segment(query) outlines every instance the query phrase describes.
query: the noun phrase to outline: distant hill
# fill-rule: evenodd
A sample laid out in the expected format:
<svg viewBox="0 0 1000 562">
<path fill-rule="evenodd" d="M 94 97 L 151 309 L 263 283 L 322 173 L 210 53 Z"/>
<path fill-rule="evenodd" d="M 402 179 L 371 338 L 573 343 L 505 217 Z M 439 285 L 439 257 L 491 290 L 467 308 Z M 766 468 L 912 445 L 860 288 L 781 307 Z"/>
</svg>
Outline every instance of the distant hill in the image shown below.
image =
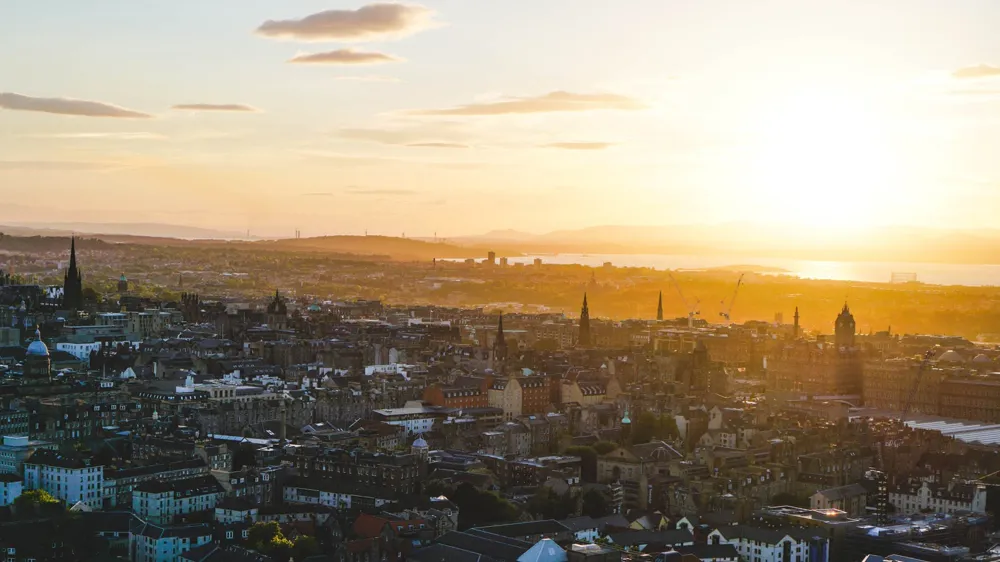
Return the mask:
<svg viewBox="0 0 1000 562">
<path fill-rule="evenodd" d="M 380 236 L 326 236 L 313 238 L 285 239 L 270 241 L 253 242 L 248 244 L 258 249 L 271 249 L 287 251 L 315 251 L 359 255 L 379 255 L 388 256 L 395 260 L 430 260 L 436 258 L 485 258 L 489 249 L 475 246 L 462 246 L 440 242 L 436 243 L 422 240 Z"/>
<path fill-rule="evenodd" d="M 16 224 L 0 226 L 0 231 L 9 234 L 25 236 L 39 235 L 44 236 L 67 236 L 73 234 L 88 234 L 111 235 L 134 237 L 172 238 L 192 240 L 197 239 L 218 239 L 222 240 L 245 239 L 245 233 L 179 225 L 155 223 L 94 223 L 75 222 L 71 223 L 52 223 L 43 225 L 31 224 Z"/>
</svg>

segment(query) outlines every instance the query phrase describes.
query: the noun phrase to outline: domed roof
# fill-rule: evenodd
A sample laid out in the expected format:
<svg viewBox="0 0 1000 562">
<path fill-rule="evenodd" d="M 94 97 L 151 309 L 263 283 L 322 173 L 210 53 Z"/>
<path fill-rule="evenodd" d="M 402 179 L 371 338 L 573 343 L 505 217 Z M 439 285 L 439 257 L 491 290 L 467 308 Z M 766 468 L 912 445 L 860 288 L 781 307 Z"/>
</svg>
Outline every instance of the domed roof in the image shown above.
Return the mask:
<svg viewBox="0 0 1000 562">
<path fill-rule="evenodd" d="M 126 275 L 123 273 L 122 273 L 119 280 L 122 281 L 127 281 Z"/>
<path fill-rule="evenodd" d="M 424 440 L 422 436 L 419 436 L 413 441 L 412 446 L 414 448 L 429 448 L 428 443 Z"/>
<path fill-rule="evenodd" d="M 938 357 L 939 362 L 955 363 L 959 363 L 964 362 L 964 358 L 960 354 L 953 350 L 948 350 Z"/>
<path fill-rule="evenodd" d="M 49 356 L 49 351 L 45 343 L 41 339 L 40 330 L 36 330 L 36 340 L 31 342 L 28 347 L 26 354 L 33 356 Z"/>
<path fill-rule="evenodd" d="M 992 359 L 984 354 L 980 353 L 973 358 L 972 362 L 981 364 L 992 363 Z"/>
</svg>

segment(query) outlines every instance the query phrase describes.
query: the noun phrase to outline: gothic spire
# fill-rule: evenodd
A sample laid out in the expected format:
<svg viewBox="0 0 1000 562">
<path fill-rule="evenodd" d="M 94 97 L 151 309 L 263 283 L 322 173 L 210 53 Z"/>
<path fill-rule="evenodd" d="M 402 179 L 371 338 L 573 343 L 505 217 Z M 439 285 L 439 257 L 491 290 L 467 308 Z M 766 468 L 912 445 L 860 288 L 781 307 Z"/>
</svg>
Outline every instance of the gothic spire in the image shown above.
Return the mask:
<svg viewBox="0 0 1000 562">
<path fill-rule="evenodd" d="M 659 294 L 656 319 L 659 321 L 663 321 L 663 306 L 662 291 L 660 291 Z"/>
<path fill-rule="evenodd" d="M 589 318 L 589 308 L 587 299 L 587 295 L 585 292 L 580 317 L 578 343 L 580 347 L 589 347 L 591 344 L 591 340 Z"/>
<path fill-rule="evenodd" d="M 501 312 L 499 316 L 496 336 L 494 340 L 494 351 L 493 355 L 495 360 L 502 363 L 507 357 L 507 346 L 504 333 L 503 324 L 503 316 Z"/>
</svg>

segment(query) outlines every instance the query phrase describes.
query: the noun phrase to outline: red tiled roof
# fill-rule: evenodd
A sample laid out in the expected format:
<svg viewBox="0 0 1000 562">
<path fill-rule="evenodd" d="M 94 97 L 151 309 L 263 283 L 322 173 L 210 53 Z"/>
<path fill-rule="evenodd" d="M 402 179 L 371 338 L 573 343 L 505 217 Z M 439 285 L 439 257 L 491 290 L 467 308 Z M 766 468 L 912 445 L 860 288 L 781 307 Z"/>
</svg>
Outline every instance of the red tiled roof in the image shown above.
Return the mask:
<svg viewBox="0 0 1000 562">
<path fill-rule="evenodd" d="M 388 520 L 365 513 L 362 513 L 355 521 L 352 527 L 352 531 L 356 534 L 363 537 L 368 538 L 378 537 Z"/>
</svg>

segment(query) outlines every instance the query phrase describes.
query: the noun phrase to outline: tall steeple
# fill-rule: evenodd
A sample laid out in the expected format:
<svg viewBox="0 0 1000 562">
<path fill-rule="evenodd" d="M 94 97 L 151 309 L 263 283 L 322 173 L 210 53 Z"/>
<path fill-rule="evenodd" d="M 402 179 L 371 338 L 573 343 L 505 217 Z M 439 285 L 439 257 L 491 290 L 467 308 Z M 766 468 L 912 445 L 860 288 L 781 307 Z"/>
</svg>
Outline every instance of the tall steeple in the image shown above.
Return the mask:
<svg viewBox="0 0 1000 562">
<path fill-rule="evenodd" d="M 503 324 L 503 315 L 500 313 L 498 321 L 497 333 L 494 341 L 493 352 L 494 359 L 496 364 L 502 364 L 507 358 L 507 345 L 505 339 Z"/>
<path fill-rule="evenodd" d="M 82 306 L 83 302 L 82 289 L 82 275 L 79 270 L 77 265 L 75 249 L 75 236 L 71 238 L 71 253 L 68 268 L 65 274 L 64 279 L 63 303 L 66 308 L 70 310 L 79 310 Z"/>
<path fill-rule="evenodd" d="M 799 334 L 799 323 L 800 319 L 799 310 L 796 305 L 794 316 L 793 335 L 793 339 L 797 339 Z"/>
<path fill-rule="evenodd" d="M 580 316 L 578 346 L 582 347 L 589 347 L 591 344 L 591 339 L 589 317 L 589 309 L 588 304 L 587 295 L 585 292 Z"/>
<path fill-rule="evenodd" d="M 660 291 L 659 294 L 656 319 L 659 321 L 663 321 L 663 306 L 662 291 Z"/>
</svg>

